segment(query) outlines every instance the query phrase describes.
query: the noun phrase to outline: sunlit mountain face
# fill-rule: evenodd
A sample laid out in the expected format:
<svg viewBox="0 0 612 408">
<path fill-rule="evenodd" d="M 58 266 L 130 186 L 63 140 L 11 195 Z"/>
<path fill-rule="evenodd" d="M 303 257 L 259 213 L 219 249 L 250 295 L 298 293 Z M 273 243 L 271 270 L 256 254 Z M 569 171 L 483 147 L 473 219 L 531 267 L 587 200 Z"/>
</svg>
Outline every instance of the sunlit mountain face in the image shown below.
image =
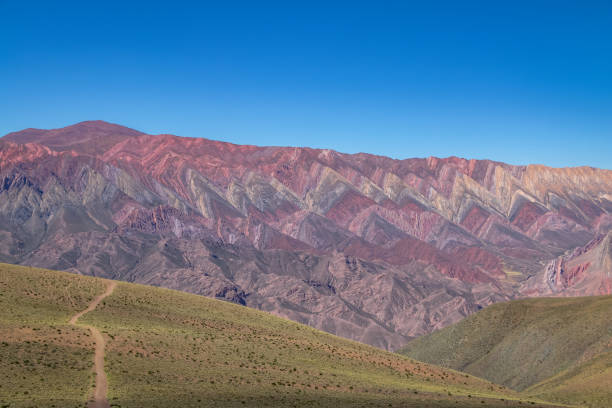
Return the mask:
<svg viewBox="0 0 612 408">
<path fill-rule="evenodd" d="M 412 338 L 453 323 L 491 303 L 527 296 L 610 294 L 612 290 L 610 236 L 612 228 L 612 171 L 585 167 L 556 169 L 537 165 L 515 166 L 484 160 L 467 160 L 455 157 L 398 160 L 366 154 L 348 154 L 310 148 L 242 146 L 200 138 L 148 134 L 96 120 L 54 130 L 29 129 L 4 136 L 0 142 L 0 262 L 37 266 L 166 287 L 223 299 L 276 314 L 351 339 L 394 350 Z"/>
</svg>

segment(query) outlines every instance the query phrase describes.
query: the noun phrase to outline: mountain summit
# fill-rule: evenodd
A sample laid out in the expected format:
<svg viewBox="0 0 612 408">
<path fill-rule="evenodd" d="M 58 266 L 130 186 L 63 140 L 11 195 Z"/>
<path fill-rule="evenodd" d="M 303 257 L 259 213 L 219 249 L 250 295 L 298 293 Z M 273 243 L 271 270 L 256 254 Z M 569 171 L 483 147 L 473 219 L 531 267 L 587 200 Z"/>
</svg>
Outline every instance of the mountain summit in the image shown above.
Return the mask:
<svg viewBox="0 0 612 408">
<path fill-rule="evenodd" d="M 126 127 L 110 123 L 103 121 L 97 120 L 95 121 L 85 121 L 63 128 L 49 130 L 35 129 L 30 128 L 17 132 L 10 133 L 4 136 L 2 140 L 6 140 L 22 144 L 27 143 L 36 143 L 44 145 L 58 151 L 65 151 L 72 150 L 79 153 L 83 153 L 94 154 L 101 151 L 104 151 L 124 139 L 143 135 L 143 133 Z"/>
<path fill-rule="evenodd" d="M 492 303 L 524 296 L 608 294 L 611 290 L 610 261 L 597 261 L 609 246 L 607 235 L 612 229 L 612 171 L 585 167 L 556 169 L 538 165 L 516 166 L 485 160 L 468 160 L 454 157 L 398 160 L 366 154 L 348 154 L 311 148 L 242 146 L 205 139 L 148 134 L 96 120 L 54 130 L 29 129 L 7 135 L 0 140 L 0 261 L 66 270 L 82 274 L 157 285 L 215 297 L 272 312 L 338 335 L 394 350 L 414 337 L 448 325 Z"/>
</svg>

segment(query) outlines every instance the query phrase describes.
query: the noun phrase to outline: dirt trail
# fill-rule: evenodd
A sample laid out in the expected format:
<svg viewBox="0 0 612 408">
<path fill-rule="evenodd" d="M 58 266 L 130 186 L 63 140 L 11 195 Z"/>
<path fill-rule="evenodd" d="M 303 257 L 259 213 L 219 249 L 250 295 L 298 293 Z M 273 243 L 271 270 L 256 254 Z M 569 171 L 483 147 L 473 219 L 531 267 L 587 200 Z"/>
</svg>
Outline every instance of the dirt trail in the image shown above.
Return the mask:
<svg viewBox="0 0 612 408">
<path fill-rule="evenodd" d="M 108 286 L 105 292 L 94 299 L 86 309 L 76 314 L 70 319 L 69 324 L 76 325 L 90 329 L 95 341 L 94 370 L 96 374 L 96 381 L 93 400 L 88 406 L 90 408 L 110 408 L 107 398 L 107 393 L 108 385 L 106 375 L 104 371 L 105 350 L 105 342 L 104 338 L 99 330 L 93 326 L 82 324 L 78 324 L 77 320 L 85 314 L 94 310 L 101 301 L 112 293 L 116 286 L 116 282 L 111 281 Z"/>
</svg>

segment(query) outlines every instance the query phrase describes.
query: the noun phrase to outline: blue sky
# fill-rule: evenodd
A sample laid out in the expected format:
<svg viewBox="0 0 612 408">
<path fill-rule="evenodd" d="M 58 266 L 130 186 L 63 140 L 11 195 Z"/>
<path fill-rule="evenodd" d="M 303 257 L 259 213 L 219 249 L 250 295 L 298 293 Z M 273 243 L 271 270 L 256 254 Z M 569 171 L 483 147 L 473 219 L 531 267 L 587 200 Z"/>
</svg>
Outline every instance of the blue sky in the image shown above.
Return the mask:
<svg viewBox="0 0 612 408">
<path fill-rule="evenodd" d="M 304 2 L 298 5 L 287 2 L 133 2 L 47 2 L 0 0 L 0 134 L 29 127 L 57 128 L 84 120 L 101 119 L 152 133 L 166 133 L 262 145 L 293 145 L 331 148 L 346 152 L 367 152 L 400 158 L 453 155 L 470 158 L 488 158 L 516 164 L 542 163 L 554 166 L 588 165 L 612 169 L 612 2 L 545 1 L 481 2 Z"/>
</svg>

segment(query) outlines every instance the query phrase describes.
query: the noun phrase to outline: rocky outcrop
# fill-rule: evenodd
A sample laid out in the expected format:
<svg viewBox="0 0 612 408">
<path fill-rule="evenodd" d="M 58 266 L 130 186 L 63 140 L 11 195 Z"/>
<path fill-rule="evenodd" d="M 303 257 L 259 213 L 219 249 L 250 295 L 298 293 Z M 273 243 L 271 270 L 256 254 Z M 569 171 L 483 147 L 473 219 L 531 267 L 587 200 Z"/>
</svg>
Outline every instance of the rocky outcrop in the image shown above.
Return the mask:
<svg viewBox="0 0 612 408">
<path fill-rule="evenodd" d="M 604 235 L 600 235 L 584 246 L 576 248 L 552 260 L 546 265 L 544 274 L 532 278 L 525 283 L 524 293 L 532 296 L 553 295 L 569 295 L 573 296 L 598 295 L 607 295 L 612 294 L 612 231 Z"/>
<path fill-rule="evenodd" d="M 33 265 L 179 289 L 227 300 L 269 311 L 337 334 L 388 349 L 398 348 L 408 339 L 454 322 L 492 302 L 530 295 L 596 294 L 609 292 L 610 257 L 604 257 L 612 228 L 612 171 L 588 168 L 553 169 L 542 166 L 513 166 L 492 161 L 439 158 L 397 160 L 366 154 L 348 155 L 325 149 L 242 146 L 210 140 L 163 135 L 150 135 L 97 120 L 54 130 L 29 129 L 0 138 L 0 261 Z"/>
</svg>

